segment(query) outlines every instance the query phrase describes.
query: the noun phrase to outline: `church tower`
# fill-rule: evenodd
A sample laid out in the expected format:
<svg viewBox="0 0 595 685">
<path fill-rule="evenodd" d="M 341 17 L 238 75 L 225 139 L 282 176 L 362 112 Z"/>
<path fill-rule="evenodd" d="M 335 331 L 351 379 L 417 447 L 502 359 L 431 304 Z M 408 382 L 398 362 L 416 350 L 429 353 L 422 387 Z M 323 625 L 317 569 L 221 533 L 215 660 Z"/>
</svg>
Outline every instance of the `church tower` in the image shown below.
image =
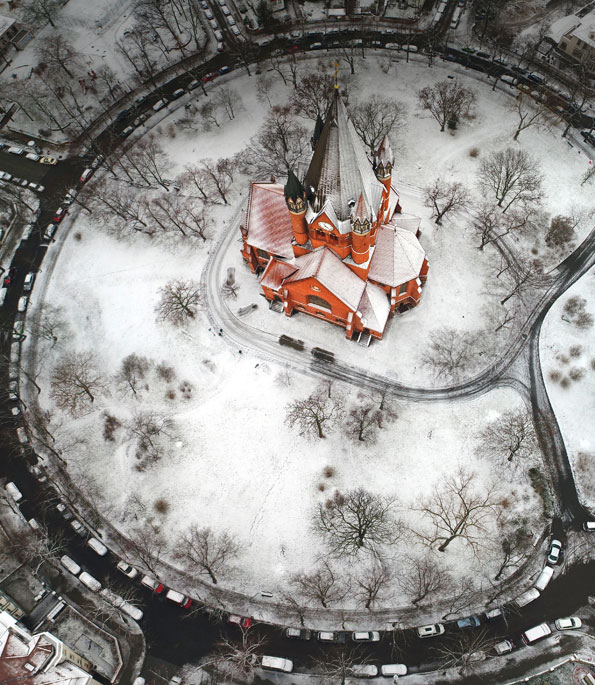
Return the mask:
<svg viewBox="0 0 595 685">
<path fill-rule="evenodd" d="M 388 138 L 384 136 L 376 153 L 374 160 L 374 169 L 377 179 L 383 184 L 384 188 L 382 196 L 382 214 L 386 212 L 388 207 L 391 185 L 392 172 L 394 163 L 394 156 Z"/>
<path fill-rule="evenodd" d="M 287 206 L 290 214 L 294 237 L 295 241 L 300 245 L 305 245 L 308 241 L 308 231 L 306 217 L 307 206 L 305 189 L 292 170 L 289 170 L 287 182 L 284 188 L 284 193 Z"/>
<path fill-rule="evenodd" d="M 358 202 L 354 206 L 350 217 L 352 234 L 352 242 L 351 251 L 353 260 L 357 264 L 362 264 L 368 261 L 369 257 L 371 218 L 371 213 L 366 204 L 363 194 L 360 194 Z"/>
</svg>

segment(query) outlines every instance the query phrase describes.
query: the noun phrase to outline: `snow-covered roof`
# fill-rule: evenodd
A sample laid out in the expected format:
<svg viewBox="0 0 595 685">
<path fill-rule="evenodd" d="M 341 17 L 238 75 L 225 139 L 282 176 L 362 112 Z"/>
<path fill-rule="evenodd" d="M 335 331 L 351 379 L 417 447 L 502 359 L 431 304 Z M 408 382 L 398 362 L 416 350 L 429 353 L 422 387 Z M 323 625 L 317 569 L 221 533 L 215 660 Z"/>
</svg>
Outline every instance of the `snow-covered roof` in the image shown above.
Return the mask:
<svg viewBox="0 0 595 685">
<path fill-rule="evenodd" d="M 390 307 L 386 293 L 378 286 L 372 283 L 368 282 L 361 299 L 358 309 L 365 320 L 365 325 L 368 329 L 376 331 L 382 334 L 386 325 L 390 311 Z"/>
<path fill-rule="evenodd" d="M 361 142 L 350 119 L 340 96 L 337 90 L 327 112 L 324 126 L 317 144 L 304 181 L 306 188 L 313 187 L 316 199 L 315 212 L 330 200 L 340 221 L 348 218 L 351 210 L 350 201 L 356 202 L 362 192 L 369 206 L 375 213 L 380 205 L 383 187 L 377 179 Z"/>
<path fill-rule="evenodd" d="M 578 26 L 580 25 L 580 19 L 574 15 L 568 15 L 552 23 L 548 31 L 548 36 L 552 38 L 557 44 L 563 36 L 569 33 Z"/>
<path fill-rule="evenodd" d="M 0 37 L 4 35 L 15 23 L 15 19 L 10 18 L 0 14 Z"/>
<path fill-rule="evenodd" d="M 282 284 L 283 280 L 296 271 L 297 267 L 289 263 L 271 257 L 264 271 L 260 281 L 261 285 L 270 288 L 274 290 L 278 290 Z"/>
<path fill-rule="evenodd" d="M 572 31 L 572 35 L 573 35 L 587 44 L 592 47 L 595 47 L 595 9 L 582 18 L 579 26 Z"/>
<path fill-rule="evenodd" d="M 415 215 L 402 212 L 404 213 L 395 213 L 389 223 L 389 226 L 395 226 L 409 231 L 415 235 L 421 223 L 421 218 Z"/>
<path fill-rule="evenodd" d="M 352 310 L 356 311 L 367 283 L 360 278 L 347 266 L 341 260 L 333 251 L 325 247 L 320 247 L 312 252 L 295 259 L 294 263 L 298 271 L 285 280 L 288 282 L 295 282 L 309 278 L 314 278 Z"/>
<path fill-rule="evenodd" d="M 384 225 L 380 227 L 376 242 L 376 249 L 373 256 L 368 274 L 371 280 L 393 287 L 409 281 L 419 276 L 425 255 L 423 248 L 414 234 L 406 229 Z"/>
<path fill-rule="evenodd" d="M 291 243 L 293 236 L 293 232 L 290 215 L 285 201 L 283 185 L 275 183 L 256 183 L 252 182 L 250 188 L 250 193 L 246 226 L 248 232 L 247 243 L 252 246 L 266 251 L 271 254 L 277 255 L 287 258 L 293 258 Z"/>
</svg>

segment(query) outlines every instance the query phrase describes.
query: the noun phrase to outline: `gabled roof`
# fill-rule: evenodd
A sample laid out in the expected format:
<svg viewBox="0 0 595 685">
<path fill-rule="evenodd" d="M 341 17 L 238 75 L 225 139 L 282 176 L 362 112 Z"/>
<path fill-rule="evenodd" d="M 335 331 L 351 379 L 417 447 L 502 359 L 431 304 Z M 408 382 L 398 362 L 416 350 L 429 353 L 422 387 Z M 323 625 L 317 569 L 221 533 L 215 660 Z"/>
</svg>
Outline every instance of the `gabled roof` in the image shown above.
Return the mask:
<svg viewBox="0 0 595 685">
<path fill-rule="evenodd" d="M 296 266 L 290 263 L 273 258 L 271 258 L 262 275 L 260 282 L 262 286 L 268 287 L 274 290 L 277 290 L 282 286 L 283 280 L 292 274 L 297 270 Z"/>
<path fill-rule="evenodd" d="M 376 331 L 382 334 L 386 325 L 390 311 L 390 307 L 386 293 L 378 286 L 372 283 L 368 282 L 364 291 L 358 308 L 362 316 L 365 321 L 364 325 L 369 329 Z"/>
<path fill-rule="evenodd" d="M 295 282 L 309 278 L 314 278 L 322 285 L 345 304 L 353 311 L 357 311 L 366 283 L 360 278 L 347 266 L 341 260 L 333 251 L 325 247 L 320 247 L 312 252 L 296 258 L 294 263 L 298 270 L 284 281 L 288 283 Z"/>
<path fill-rule="evenodd" d="M 376 177 L 363 147 L 337 90 L 335 94 L 327 113 L 324 125 L 304 181 L 306 188 L 313 187 L 316 200 L 315 212 L 328 201 L 332 203 L 338 218 L 342 220 L 348 219 L 351 209 L 349 201 L 356 201 L 362 192 L 369 206 L 375 213 L 380 205 L 383 187 Z"/>
<path fill-rule="evenodd" d="M 371 280 L 393 287 L 409 281 L 418 277 L 425 257 L 425 252 L 415 235 L 406 229 L 388 225 L 382 225 L 379 230 L 376 242 L 376 248 L 372 258 L 368 275 Z"/>
<path fill-rule="evenodd" d="M 283 185 L 275 183 L 256 183 L 252 182 L 250 188 L 250 194 L 246 227 L 249 233 L 246 240 L 249 245 L 286 258 L 293 258 L 293 251 L 291 245 L 293 237 L 293 232 L 290 215 L 285 201 Z"/>
</svg>

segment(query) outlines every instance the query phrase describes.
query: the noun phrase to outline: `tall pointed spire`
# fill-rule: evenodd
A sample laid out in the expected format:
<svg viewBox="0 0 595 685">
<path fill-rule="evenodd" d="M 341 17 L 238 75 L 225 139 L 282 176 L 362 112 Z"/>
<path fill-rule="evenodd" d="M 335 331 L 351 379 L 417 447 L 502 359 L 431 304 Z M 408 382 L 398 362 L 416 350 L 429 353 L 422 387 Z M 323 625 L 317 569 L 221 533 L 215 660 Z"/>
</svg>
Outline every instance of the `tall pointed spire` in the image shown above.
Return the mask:
<svg viewBox="0 0 595 685">
<path fill-rule="evenodd" d="M 322 117 L 318 114 L 316 121 L 314 130 L 313 134 L 311 138 L 311 142 L 312 150 L 314 150 L 322 132 L 324 124 Z"/>
</svg>

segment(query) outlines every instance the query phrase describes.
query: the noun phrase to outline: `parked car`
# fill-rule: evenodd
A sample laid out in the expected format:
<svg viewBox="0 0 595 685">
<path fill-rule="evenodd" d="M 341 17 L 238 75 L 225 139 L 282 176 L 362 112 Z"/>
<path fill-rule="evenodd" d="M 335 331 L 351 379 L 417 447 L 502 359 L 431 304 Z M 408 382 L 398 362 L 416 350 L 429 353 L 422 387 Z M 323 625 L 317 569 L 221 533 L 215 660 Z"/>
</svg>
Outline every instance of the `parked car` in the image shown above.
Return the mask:
<svg viewBox="0 0 595 685">
<path fill-rule="evenodd" d="M 490 621 L 498 619 L 502 617 L 502 610 L 498 607 L 495 608 L 490 610 L 489 610 L 484 614 L 487 620 Z"/>
<path fill-rule="evenodd" d="M 48 156 L 42 156 L 39 160 L 41 164 L 51 165 L 55 165 L 59 162 L 56 158 Z"/>
<path fill-rule="evenodd" d="M 288 627 L 285 631 L 286 637 L 290 639 L 309 640 L 311 639 L 312 633 L 309 629 L 298 628 Z"/>
<path fill-rule="evenodd" d="M 6 151 L 11 154 L 19 156 L 24 154 L 25 150 L 24 149 L 17 146 L 9 146 Z"/>
<path fill-rule="evenodd" d="M 145 575 L 140 581 L 143 586 L 149 589 L 156 594 L 161 594 L 165 588 L 163 584 L 157 580 L 149 576 Z"/>
<path fill-rule="evenodd" d="M 87 533 L 87 531 L 83 524 L 79 521 L 77 519 L 73 519 L 70 523 L 70 525 L 76 534 L 77 534 L 82 537 L 86 537 Z"/>
<path fill-rule="evenodd" d="M 481 623 L 479 617 L 475 616 L 470 616 L 465 618 L 457 620 L 457 627 L 460 629 L 470 628 L 474 627 L 478 627 Z"/>
<path fill-rule="evenodd" d="M 31 291 L 36 275 L 34 272 L 29 272 L 25 277 L 23 287 L 23 291 L 27 292 Z"/>
<path fill-rule="evenodd" d="M 545 78 L 538 74 L 532 73 L 530 73 L 526 75 L 527 80 L 528 80 L 538 85 L 542 85 L 545 84 Z"/>
<path fill-rule="evenodd" d="M 42 185 L 34 182 L 29 182 L 28 187 L 36 192 L 42 192 L 45 190 L 45 186 Z"/>
<path fill-rule="evenodd" d="M 39 162 L 40 160 L 40 156 L 35 153 L 30 152 L 25 154 L 25 158 L 35 162 Z"/>
<path fill-rule="evenodd" d="M 293 670 L 293 663 L 290 659 L 265 655 L 262 655 L 261 666 L 264 670 L 282 671 L 280 672 L 291 673 Z"/>
<path fill-rule="evenodd" d="M 343 643 L 345 642 L 346 634 L 342 632 L 321 631 L 317 633 L 317 640 L 322 642 Z"/>
<path fill-rule="evenodd" d="M 403 676 L 407 675 L 408 670 L 406 665 L 402 664 L 385 664 L 387 665 L 382 665 L 380 671 L 381 675 L 386 677 Z"/>
<path fill-rule="evenodd" d="M 186 92 L 184 88 L 177 88 L 171 95 L 172 99 L 177 99 L 185 94 Z"/>
<path fill-rule="evenodd" d="M 42 237 L 42 241 L 48 242 L 52 240 L 54 236 L 57 229 L 57 225 L 53 223 L 51 223 L 47 225 Z"/>
<path fill-rule="evenodd" d="M 554 620 L 554 624 L 557 630 L 563 630 L 576 629 L 581 628 L 582 622 L 580 618 L 576 617 L 567 617 Z"/>
<path fill-rule="evenodd" d="M 18 301 L 17 307 L 17 311 L 21 313 L 26 311 L 28 305 L 29 297 L 25 295 L 26 296 L 21 296 Z"/>
<path fill-rule="evenodd" d="M 221 10 L 225 16 L 230 16 L 231 12 L 227 6 L 228 5 L 223 5 L 221 8 Z"/>
<path fill-rule="evenodd" d="M 134 126 L 128 126 L 122 130 L 119 134 L 119 137 L 124 138 L 128 137 L 134 130 Z"/>
<path fill-rule="evenodd" d="M 218 75 L 223 75 L 230 72 L 231 71 L 231 67 L 230 67 L 226 65 L 226 66 L 221 67 L 217 72 Z"/>
<path fill-rule="evenodd" d="M 10 267 L 7 272 L 3 280 L 3 287 L 9 287 L 13 284 L 16 272 L 16 271 L 15 267 Z"/>
<path fill-rule="evenodd" d="M 190 92 L 191 91 L 195 89 L 199 86 L 200 86 L 200 81 L 199 81 L 195 79 L 188 84 L 187 88 Z"/>
<path fill-rule="evenodd" d="M 84 570 L 79 577 L 80 581 L 90 589 L 95 592 L 100 592 L 102 587 L 100 582 Z"/>
<path fill-rule="evenodd" d="M 230 29 L 233 34 L 237 37 L 241 36 L 241 32 L 235 24 L 235 21 L 234 24 L 230 26 Z M 228 21 L 232 19 L 231 17 L 228 17 Z M 230 24 L 232 23 L 230 22 L 229 22 Z"/>
<path fill-rule="evenodd" d="M 73 519 L 73 515 L 71 511 L 67 508 L 65 504 L 60 502 L 56 505 L 56 509 L 62 516 L 66 521 L 69 521 Z"/>
<path fill-rule="evenodd" d="M 444 626 L 441 624 L 433 624 L 429 625 L 423 626 L 417 628 L 418 637 L 422 638 L 426 638 L 430 637 L 437 636 L 444 634 L 445 630 Z"/>
<path fill-rule="evenodd" d="M 92 537 L 87 540 L 87 545 L 96 552 L 99 556 L 103 556 L 107 555 L 108 551 L 107 547 L 101 542 L 97 538 Z"/>
<path fill-rule="evenodd" d="M 587 531 L 588 532 L 595 532 L 595 521 L 587 521 L 583 523 L 583 530 Z"/>
<path fill-rule="evenodd" d="M 522 608 L 528 604 L 534 601 L 540 597 L 540 591 L 534 587 L 528 590 L 517 597 L 514 601 L 517 607 Z"/>
<path fill-rule="evenodd" d="M 352 633 L 352 640 L 355 642 L 375 642 L 380 640 L 380 632 L 376 631 L 356 632 L 358 631 Z"/>
<path fill-rule="evenodd" d="M 159 100 L 154 104 L 152 108 L 155 112 L 159 111 L 164 108 L 168 105 L 168 100 L 164 98 Z"/>
<path fill-rule="evenodd" d="M 348 669 L 354 677 L 359 678 L 375 678 L 378 674 L 378 668 L 376 665 L 368 664 L 352 664 Z"/>
<path fill-rule="evenodd" d="M 9 496 L 16 502 L 17 502 L 23 499 L 23 495 L 19 489 L 14 482 L 9 482 L 5 485 L 5 489 Z"/>
<path fill-rule="evenodd" d="M 94 173 L 95 169 L 93 168 L 88 168 L 83 171 L 83 172 L 80 178 L 80 183 L 83 184 L 87 182 L 91 177 Z"/>
<path fill-rule="evenodd" d="M 513 643 L 509 640 L 504 640 L 494 645 L 494 649 L 497 655 L 502 655 L 508 653 L 512 651 L 514 647 Z"/>
<path fill-rule="evenodd" d="M 244 617 L 237 615 L 232 614 L 228 616 L 227 622 L 231 624 L 235 624 L 240 626 L 242 628 L 249 628 L 253 623 L 252 619 L 248 617 Z"/>
<path fill-rule="evenodd" d="M 63 207 L 59 207 L 56 211 L 52 220 L 52 221 L 56 223 L 60 223 L 64 216 L 67 210 Z"/>
<path fill-rule="evenodd" d="M 142 114 L 141 114 L 136 118 L 135 118 L 133 122 L 133 126 L 137 127 L 141 125 L 146 121 L 149 119 L 149 114 L 145 113 Z"/>
<path fill-rule="evenodd" d="M 117 569 L 125 575 L 131 579 L 135 578 L 139 575 L 139 571 L 135 568 L 129 564 L 121 560 L 117 564 Z"/>
<path fill-rule="evenodd" d="M 585 141 L 595 146 L 595 135 L 593 132 L 589 131 L 582 131 L 581 134 Z"/>
<path fill-rule="evenodd" d="M 60 560 L 61 564 L 71 573 L 76 576 L 81 572 L 81 567 L 72 559 L 68 555 L 63 555 Z"/>
<path fill-rule="evenodd" d="M 558 539 L 553 539 L 550 544 L 549 551 L 547 557 L 547 563 L 549 564 L 556 565 L 559 561 L 562 548 L 562 544 Z"/>
<path fill-rule="evenodd" d="M 171 589 L 166 593 L 166 598 L 171 601 L 186 609 L 190 607 L 192 603 L 192 599 L 189 598 L 181 593 Z"/>
<path fill-rule="evenodd" d="M 201 81 L 204 83 L 211 81 L 216 77 L 216 74 L 212 72 L 208 72 L 210 73 L 207 73 L 201 77 Z"/>
<path fill-rule="evenodd" d="M 550 566 L 545 566 L 538 577 L 535 583 L 534 582 L 534 587 L 541 592 L 543 592 L 551 580 L 553 573 L 553 568 Z"/>
<path fill-rule="evenodd" d="M 544 622 L 526 631 L 521 635 L 523 642 L 527 645 L 534 643 L 534 642 L 551 635 L 551 630 L 547 623 Z"/>
<path fill-rule="evenodd" d="M 98 154 L 93 160 L 90 166 L 92 170 L 96 170 L 105 160 L 105 158 L 102 154 Z"/>
<path fill-rule="evenodd" d="M 12 175 L 7 172 L 1 171 L 0 172 L 0 180 L 9 181 L 12 179 Z"/>
</svg>

